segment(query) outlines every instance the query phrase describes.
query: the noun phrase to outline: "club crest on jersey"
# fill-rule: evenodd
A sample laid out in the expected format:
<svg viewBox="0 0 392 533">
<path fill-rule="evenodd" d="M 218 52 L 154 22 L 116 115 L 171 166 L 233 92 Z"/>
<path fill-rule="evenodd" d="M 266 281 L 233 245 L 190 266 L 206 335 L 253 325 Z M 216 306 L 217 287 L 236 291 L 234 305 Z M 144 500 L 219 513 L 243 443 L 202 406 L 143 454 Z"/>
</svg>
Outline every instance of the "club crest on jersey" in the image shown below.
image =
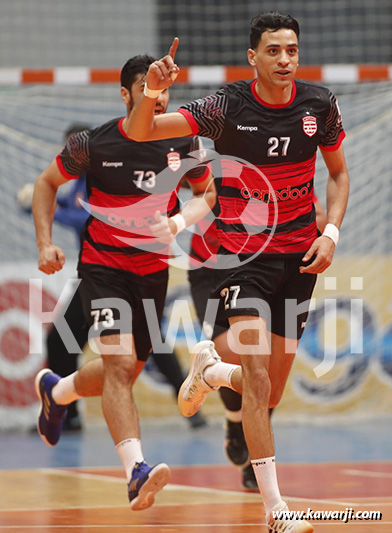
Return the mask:
<svg viewBox="0 0 392 533">
<path fill-rule="evenodd" d="M 310 137 L 311 137 L 316 133 L 318 128 L 317 123 L 317 118 L 313 116 L 309 115 L 306 116 L 302 118 L 303 124 L 303 129 L 304 133 Z"/>
<path fill-rule="evenodd" d="M 177 171 L 181 166 L 181 161 L 180 154 L 177 152 L 172 151 L 174 152 L 169 152 L 167 155 L 168 167 L 173 171 Z"/>
</svg>

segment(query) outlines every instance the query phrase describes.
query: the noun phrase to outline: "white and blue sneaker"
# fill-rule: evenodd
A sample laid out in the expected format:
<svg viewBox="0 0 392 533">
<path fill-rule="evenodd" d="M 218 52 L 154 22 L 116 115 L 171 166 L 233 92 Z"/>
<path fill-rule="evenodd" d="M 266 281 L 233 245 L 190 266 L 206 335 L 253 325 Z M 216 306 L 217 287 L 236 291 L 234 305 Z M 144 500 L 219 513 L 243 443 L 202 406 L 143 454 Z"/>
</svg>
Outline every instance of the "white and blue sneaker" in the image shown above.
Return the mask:
<svg viewBox="0 0 392 533">
<path fill-rule="evenodd" d="M 128 484 L 128 496 L 130 504 L 132 510 L 143 510 L 148 508 L 155 502 L 155 494 L 161 490 L 168 482 L 170 477 L 170 471 L 168 466 L 164 463 L 160 463 L 150 468 L 144 461 L 139 463 L 136 463 L 133 469 L 131 479 Z"/>
<path fill-rule="evenodd" d="M 52 397 L 52 389 L 57 383 L 62 378 L 49 369 L 42 369 L 37 375 L 35 379 L 35 384 L 36 392 L 41 404 L 37 425 L 38 433 L 45 444 L 49 446 L 55 446 L 60 438 L 61 434 L 63 420 L 67 412 L 67 406 L 56 404 Z"/>
</svg>

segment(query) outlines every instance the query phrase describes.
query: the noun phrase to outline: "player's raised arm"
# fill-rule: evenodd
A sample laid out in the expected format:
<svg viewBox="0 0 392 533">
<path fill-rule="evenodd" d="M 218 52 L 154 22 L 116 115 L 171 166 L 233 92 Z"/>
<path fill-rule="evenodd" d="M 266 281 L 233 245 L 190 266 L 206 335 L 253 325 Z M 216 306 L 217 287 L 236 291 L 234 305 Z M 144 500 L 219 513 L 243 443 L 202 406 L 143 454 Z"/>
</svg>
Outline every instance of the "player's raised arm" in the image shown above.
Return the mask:
<svg viewBox="0 0 392 533">
<path fill-rule="evenodd" d="M 127 135 L 132 139 L 138 141 L 147 141 L 191 135 L 192 131 L 187 121 L 180 113 L 170 113 L 157 116 L 154 115 L 156 100 L 161 92 L 171 86 L 178 75 L 179 69 L 175 62 L 175 57 L 179 42 L 177 36 L 173 41 L 168 54 L 159 60 L 151 64 L 146 77 L 144 93 L 138 100 L 133 107 L 126 129 Z"/>
</svg>

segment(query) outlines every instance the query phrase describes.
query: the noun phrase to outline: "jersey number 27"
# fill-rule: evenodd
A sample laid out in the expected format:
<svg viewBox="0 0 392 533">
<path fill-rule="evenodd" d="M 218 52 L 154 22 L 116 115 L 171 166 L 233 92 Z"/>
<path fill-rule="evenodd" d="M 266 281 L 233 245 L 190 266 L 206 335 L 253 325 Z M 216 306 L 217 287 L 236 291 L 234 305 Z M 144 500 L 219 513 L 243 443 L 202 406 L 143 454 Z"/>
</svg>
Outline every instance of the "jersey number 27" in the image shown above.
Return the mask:
<svg viewBox="0 0 392 533">
<path fill-rule="evenodd" d="M 279 137 L 281 138 L 273 137 L 268 138 L 268 143 L 270 146 L 267 153 L 268 157 L 287 156 L 288 148 L 290 143 L 291 137 Z"/>
</svg>

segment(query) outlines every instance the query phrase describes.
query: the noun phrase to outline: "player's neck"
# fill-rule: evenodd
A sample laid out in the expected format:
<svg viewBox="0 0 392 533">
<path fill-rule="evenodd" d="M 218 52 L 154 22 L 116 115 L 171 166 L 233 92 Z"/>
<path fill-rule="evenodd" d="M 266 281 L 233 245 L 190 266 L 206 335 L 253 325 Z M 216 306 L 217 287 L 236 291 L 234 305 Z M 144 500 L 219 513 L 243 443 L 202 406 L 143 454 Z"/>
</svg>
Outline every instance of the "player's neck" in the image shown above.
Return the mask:
<svg viewBox="0 0 392 533">
<path fill-rule="evenodd" d="M 127 131 L 127 130 L 129 119 L 129 114 L 126 115 L 128 116 L 125 116 L 122 120 L 122 128 L 125 130 L 123 131 Z"/>
<path fill-rule="evenodd" d="M 269 104 L 274 105 L 282 105 L 287 104 L 290 100 L 292 96 L 293 85 L 291 80 L 289 84 L 284 87 L 272 87 L 262 83 L 258 80 L 255 86 L 256 91 L 261 100 Z"/>
</svg>

